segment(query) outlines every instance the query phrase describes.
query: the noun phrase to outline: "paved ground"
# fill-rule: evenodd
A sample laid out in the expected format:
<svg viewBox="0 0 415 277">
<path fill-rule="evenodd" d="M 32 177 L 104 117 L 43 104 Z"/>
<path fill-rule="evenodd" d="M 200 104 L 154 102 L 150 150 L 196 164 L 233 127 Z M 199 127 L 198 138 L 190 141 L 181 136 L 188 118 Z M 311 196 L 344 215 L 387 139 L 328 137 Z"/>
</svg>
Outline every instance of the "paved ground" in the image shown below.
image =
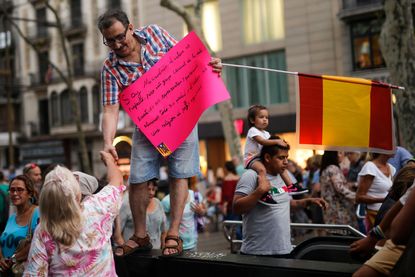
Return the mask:
<svg viewBox="0 0 415 277">
<path fill-rule="evenodd" d="M 208 228 L 213 230 L 209 231 L 205 231 L 204 233 L 199 233 L 198 250 L 199 251 L 207 252 L 212 251 L 223 252 L 230 253 L 230 243 L 227 241 L 221 228 L 220 227 L 218 231 L 215 231 L 214 228 Z"/>
</svg>

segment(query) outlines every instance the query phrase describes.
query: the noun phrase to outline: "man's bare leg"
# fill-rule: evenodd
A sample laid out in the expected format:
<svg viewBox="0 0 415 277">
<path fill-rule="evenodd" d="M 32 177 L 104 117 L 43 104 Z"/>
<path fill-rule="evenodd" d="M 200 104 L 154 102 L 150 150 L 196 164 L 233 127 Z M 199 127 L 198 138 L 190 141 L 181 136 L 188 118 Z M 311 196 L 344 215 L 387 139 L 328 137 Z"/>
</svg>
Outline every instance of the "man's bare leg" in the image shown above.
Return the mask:
<svg viewBox="0 0 415 277">
<path fill-rule="evenodd" d="M 171 235 L 172 236 L 179 236 L 179 228 L 180 224 L 183 214 L 184 209 L 188 196 L 188 179 L 176 179 L 172 178 L 169 185 L 170 191 L 170 227 L 167 232 L 167 236 Z M 177 251 L 176 249 L 166 248 L 163 254 L 167 255 L 176 253 Z M 166 240 L 166 246 L 176 246 L 177 242 L 173 240 Z"/>
<path fill-rule="evenodd" d="M 134 227 L 134 235 L 140 238 L 144 238 L 147 234 L 146 229 L 146 210 L 149 200 L 148 190 L 147 186 L 147 182 L 143 183 L 131 184 L 129 186 L 129 201 L 133 219 Z M 138 246 L 136 242 L 131 240 L 127 240 L 125 244 L 132 248 L 134 248 Z M 122 250 L 117 248 L 116 255 L 123 255 Z"/>
</svg>

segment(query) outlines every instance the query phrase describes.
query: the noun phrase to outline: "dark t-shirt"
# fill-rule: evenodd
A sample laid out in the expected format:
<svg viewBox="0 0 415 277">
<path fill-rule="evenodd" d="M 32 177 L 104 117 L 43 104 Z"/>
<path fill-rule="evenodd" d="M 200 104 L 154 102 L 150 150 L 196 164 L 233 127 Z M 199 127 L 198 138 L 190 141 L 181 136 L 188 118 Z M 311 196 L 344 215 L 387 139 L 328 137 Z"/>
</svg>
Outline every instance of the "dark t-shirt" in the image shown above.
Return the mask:
<svg viewBox="0 0 415 277">
<path fill-rule="evenodd" d="M 3 232 L 5 227 L 7 223 L 9 211 L 9 198 L 7 194 L 4 191 L 0 190 L 0 234 Z"/>
</svg>

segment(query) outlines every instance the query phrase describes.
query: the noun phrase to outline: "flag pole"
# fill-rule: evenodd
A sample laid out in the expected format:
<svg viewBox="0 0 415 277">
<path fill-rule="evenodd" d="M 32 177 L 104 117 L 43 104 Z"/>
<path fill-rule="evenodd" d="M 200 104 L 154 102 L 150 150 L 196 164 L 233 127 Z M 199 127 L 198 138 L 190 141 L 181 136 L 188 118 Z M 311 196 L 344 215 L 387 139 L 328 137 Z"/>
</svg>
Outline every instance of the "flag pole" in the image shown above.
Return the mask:
<svg viewBox="0 0 415 277">
<path fill-rule="evenodd" d="M 232 64 L 226 63 L 220 63 L 224 66 L 241 68 L 252 69 L 266 71 L 281 73 L 293 75 L 298 75 L 298 72 L 289 71 L 273 69 L 258 67 L 243 65 Z M 394 85 L 385 83 L 377 82 L 382 85 L 388 86 L 392 89 L 406 90 L 405 89 L 405 87 Z"/>
<path fill-rule="evenodd" d="M 268 71 L 281 73 L 294 75 L 298 75 L 298 72 L 296 72 L 281 70 L 265 68 L 251 66 L 241 65 L 232 64 L 224 63 L 220 63 L 224 66 L 233 67 L 245 68 L 249 69 L 253 69 L 265 71 Z"/>
</svg>

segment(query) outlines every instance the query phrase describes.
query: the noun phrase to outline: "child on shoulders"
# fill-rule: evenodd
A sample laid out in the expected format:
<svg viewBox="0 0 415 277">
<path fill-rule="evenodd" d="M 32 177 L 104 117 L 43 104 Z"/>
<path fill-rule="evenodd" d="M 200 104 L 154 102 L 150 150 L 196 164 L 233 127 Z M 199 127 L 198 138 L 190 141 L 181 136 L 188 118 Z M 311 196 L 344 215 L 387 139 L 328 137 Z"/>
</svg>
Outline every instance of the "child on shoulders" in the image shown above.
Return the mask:
<svg viewBox="0 0 415 277">
<path fill-rule="evenodd" d="M 259 157 L 260 151 L 264 145 L 279 145 L 283 147 L 287 147 L 287 143 L 282 139 L 278 137 L 275 139 L 270 139 L 270 133 L 266 129 L 269 124 L 269 115 L 268 110 L 265 106 L 259 105 L 254 105 L 249 108 L 247 117 L 250 128 L 248 131 L 246 141 L 244 153 L 244 162 L 245 168 L 254 170 L 255 171 L 266 180 L 266 170 Z M 293 184 L 292 180 L 289 175 L 287 170 L 284 170 L 281 177 L 287 187 L 288 191 L 291 195 L 298 194 L 303 194 L 309 191 L 296 184 Z"/>
</svg>

